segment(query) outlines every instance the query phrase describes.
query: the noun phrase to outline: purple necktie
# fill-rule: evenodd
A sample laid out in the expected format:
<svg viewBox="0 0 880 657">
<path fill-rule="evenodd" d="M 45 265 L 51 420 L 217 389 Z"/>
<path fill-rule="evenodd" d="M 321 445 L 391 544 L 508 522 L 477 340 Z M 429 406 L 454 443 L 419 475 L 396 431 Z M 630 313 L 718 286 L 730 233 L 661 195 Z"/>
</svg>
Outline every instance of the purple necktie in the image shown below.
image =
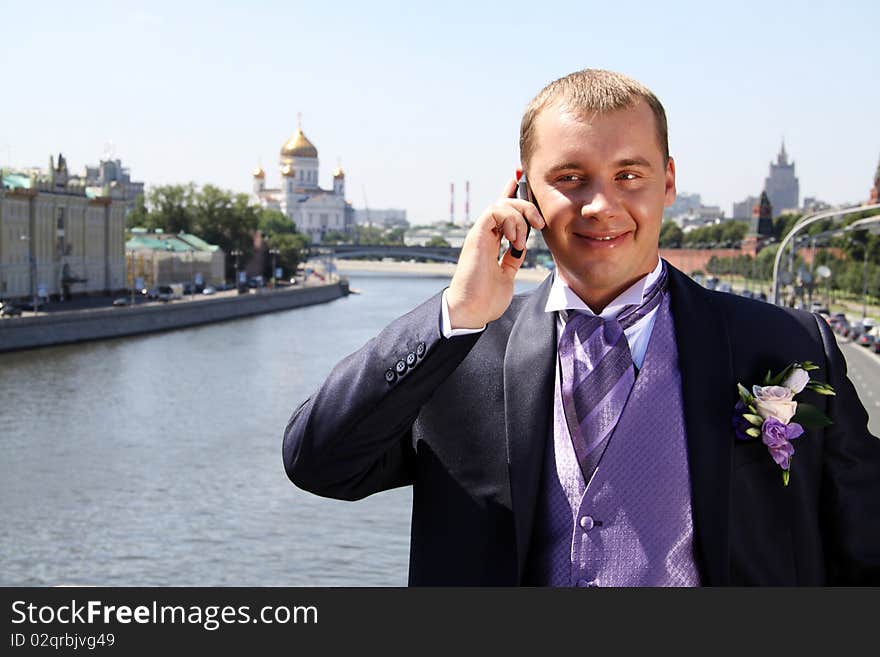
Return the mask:
<svg viewBox="0 0 880 657">
<path fill-rule="evenodd" d="M 660 278 L 646 291 L 641 304 L 625 306 L 615 319 L 607 319 L 577 311 L 570 311 L 559 345 L 561 373 L 561 391 L 564 413 L 573 445 L 585 482 L 589 483 L 592 474 L 617 424 L 635 381 L 635 371 L 629 345 L 623 331 L 636 323 L 659 305 L 666 289 L 666 270 L 664 265 Z"/>
</svg>

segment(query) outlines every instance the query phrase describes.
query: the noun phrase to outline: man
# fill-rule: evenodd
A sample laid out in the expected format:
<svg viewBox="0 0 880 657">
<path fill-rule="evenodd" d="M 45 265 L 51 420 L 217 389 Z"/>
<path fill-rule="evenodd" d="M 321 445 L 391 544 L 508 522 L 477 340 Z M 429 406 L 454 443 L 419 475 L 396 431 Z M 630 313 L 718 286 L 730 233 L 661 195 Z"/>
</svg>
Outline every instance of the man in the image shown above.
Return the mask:
<svg viewBox="0 0 880 657">
<path fill-rule="evenodd" d="M 675 197 L 675 164 L 668 154 L 665 112 L 654 94 L 633 79 L 607 71 L 583 70 L 551 83 L 529 104 L 521 126 L 521 159 L 535 202 L 513 198 L 517 181 L 511 180 L 498 202 L 482 214 L 470 231 L 449 288 L 391 324 L 365 346 L 339 363 L 320 390 L 296 410 L 285 432 L 283 455 L 288 475 L 300 488 L 349 501 L 395 486 L 414 485 L 409 583 L 421 585 L 683 586 L 704 585 L 810 585 L 880 583 L 880 444 L 866 429 L 867 415 L 845 373 L 845 364 L 831 332 L 819 317 L 707 290 L 659 259 L 658 240 L 663 210 Z M 765 373 L 809 360 L 820 366 L 814 377 L 833 386 L 837 394 L 828 398 L 805 390 L 800 397 L 824 410 L 834 424 L 800 436 L 784 486 L 779 465 L 762 440 L 737 440 L 732 421 L 739 383 L 760 384 Z M 518 250 L 525 249 L 526 222 L 542 232 L 555 260 L 555 273 L 530 295 L 513 296 L 513 280 L 522 260 L 509 250 L 497 261 L 502 235 Z"/>
</svg>

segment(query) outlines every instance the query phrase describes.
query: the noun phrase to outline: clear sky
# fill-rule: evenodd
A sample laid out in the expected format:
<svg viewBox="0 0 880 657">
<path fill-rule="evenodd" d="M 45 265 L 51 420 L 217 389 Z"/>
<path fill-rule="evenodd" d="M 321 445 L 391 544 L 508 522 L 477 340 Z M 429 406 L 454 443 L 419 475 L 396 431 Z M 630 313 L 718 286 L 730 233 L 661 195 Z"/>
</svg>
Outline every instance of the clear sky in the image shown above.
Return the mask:
<svg viewBox="0 0 880 657">
<path fill-rule="evenodd" d="M 678 190 L 698 194 L 730 215 L 732 202 L 758 193 L 783 136 L 800 180 L 801 194 L 834 203 L 866 200 L 880 155 L 880 1 L 822 1 L 656 2 L 461 2 L 292 0 L 259 2 L 0 2 L 0 166 L 45 166 L 50 154 L 63 153 L 73 171 L 100 159 L 108 142 L 136 179 L 151 185 L 191 181 L 249 192 L 253 167 L 262 162 L 269 186 L 277 186 L 280 145 L 294 132 L 301 111 L 304 131 L 319 149 L 322 186 L 330 187 L 332 170 L 340 160 L 346 173 L 347 197 L 357 207 L 406 208 L 412 223 L 425 223 L 449 217 L 449 182 L 456 182 L 456 218 L 463 218 L 465 180 L 471 183 L 471 219 L 493 200 L 518 163 L 518 122 L 528 101 L 545 83 L 584 66 L 624 71 L 652 88 L 667 108 L 670 126 L 670 149 L 677 162 Z"/>
</svg>

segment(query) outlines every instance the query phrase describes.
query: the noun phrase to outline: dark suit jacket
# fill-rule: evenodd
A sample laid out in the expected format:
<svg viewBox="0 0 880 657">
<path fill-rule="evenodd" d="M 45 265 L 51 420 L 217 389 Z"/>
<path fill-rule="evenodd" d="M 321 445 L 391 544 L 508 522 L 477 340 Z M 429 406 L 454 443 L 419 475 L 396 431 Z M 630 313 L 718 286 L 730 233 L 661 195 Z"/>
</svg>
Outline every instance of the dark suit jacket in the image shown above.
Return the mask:
<svg viewBox="0 0 880 657">
<path fill-rule="evenodd" d="M 336 366 L 320 390 L 294 412 L 284 435 L 283 457 L 288 476 L 299 487 L 323 496 L 354 501 L 381 490 L 410 484 L 414 486 L 409 580 L 412 585 L 522 585 L 540 485 L 542 460 L 551 431 L 556 352 L 555 314 L 543 312 L 552 279 L 548 278 L 535 292 L 515 296 L 506 313 L 479 334 L 444 339 L 440 331 L 440 294 L 389 325 L 378 336 Z M 683 389 L 697 563 L 704 585 L 815 585 L 880 583 L 880 442 L 866 431 L 867 415 L 846 375 L 845 362 L 829 329 L 821 317 L 704 289 L 670 266 L 670 290 Z M 821 366 L 812 376 L 832 384 L 838 395 L 827 398 L 805 390 L 797 399 L 819 406 L 835 423 L 828 428 L 809 430 L 796 441 L 789 486 L 784 488 L 780 470 L 761 441 L 736 441 L 731 421 L 737 397 L 736 384 L 760 383 L 768 370 L 778 372 L 791 362 L 807 360 Z M 402 375 L 394 369 L 403 360 Z"/>
</svg>

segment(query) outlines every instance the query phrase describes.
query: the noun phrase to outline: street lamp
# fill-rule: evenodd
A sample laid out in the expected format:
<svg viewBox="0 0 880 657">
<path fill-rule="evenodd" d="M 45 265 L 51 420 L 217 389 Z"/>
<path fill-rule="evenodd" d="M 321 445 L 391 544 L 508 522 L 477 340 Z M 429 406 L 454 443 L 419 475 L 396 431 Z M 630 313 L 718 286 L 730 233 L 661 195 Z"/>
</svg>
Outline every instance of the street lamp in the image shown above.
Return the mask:
<svg viewBox="0 0 880 657">
<path fill-rule="evenodd" d="M 238 257 L 243 253 L 238 249 L 234 249 L 229 253 L 234 256 L 235 260 L 235 273 L 234 284 L 236 289 L 238 289 L 239 283 L 239 264 Z"/>
<path fill-rule="evenodd" d="M 131 263 L 129 271 L 128 281 L 130 285 L 131 295 L 131 305 L 134 306 L 135 302 L 135 251 L 129 251 L 128 254 L 130 257 Z"/>
<path fill-rule="evenodd" d="M 272 248 L 267 252 L 272 255 L 272 273 L 271 279 L 273 283 L 272 286 L 274 289 L 277 285 L 276 274 L 277 271 L 276 266 L 276 256 L 280 253 L 276 248 Z"/>
<path fill-rule="evenodd" d="M 35 314 L 38 308 L 37 304 L 36 273 L 36 260 L 33 249 L 33 244 L 30 236 L 22 234 L 20 236 L 20 240 L 28 242 L 28 254 L 30 269 L 30 284 L 32 295 L 32 310 Z"/>
</svg>

